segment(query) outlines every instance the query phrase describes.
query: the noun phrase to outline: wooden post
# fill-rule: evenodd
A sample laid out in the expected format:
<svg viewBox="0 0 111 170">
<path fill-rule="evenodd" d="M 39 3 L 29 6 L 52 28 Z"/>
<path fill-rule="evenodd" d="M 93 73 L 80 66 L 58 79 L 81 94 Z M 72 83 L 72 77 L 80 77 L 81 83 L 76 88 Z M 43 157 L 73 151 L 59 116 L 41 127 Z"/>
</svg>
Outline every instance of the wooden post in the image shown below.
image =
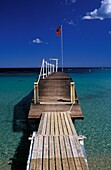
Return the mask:
<svg viewBox="0 0 111 170">
<path fill-rule="evenodd" d="M 38 104 L 37 103 L 39 99 L 38 88 L 38 82 L 35 82 L 34 85 L 34 104 Z"/>
<path fill-rule="evenodd" d="M 71 98 L 71 102 L 74 102 L 75 100 L 75 86 L 74 82 L 71 82 L 70 85 L 70 90 Z"/>
</svg>

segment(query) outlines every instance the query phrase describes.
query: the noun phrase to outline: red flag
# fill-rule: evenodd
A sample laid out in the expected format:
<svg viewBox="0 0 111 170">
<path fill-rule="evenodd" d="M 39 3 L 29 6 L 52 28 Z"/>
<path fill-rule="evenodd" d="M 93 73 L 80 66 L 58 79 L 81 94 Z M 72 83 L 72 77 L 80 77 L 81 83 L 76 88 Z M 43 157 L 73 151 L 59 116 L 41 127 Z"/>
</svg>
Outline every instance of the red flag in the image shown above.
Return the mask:
<svg viewBox="0 0 111 170">
<path fill-rule="evenodd" d="M 59 28 L 56 30 L 56 35 L 59 36 L 60 36 L 61 32 L 61 27 L 57 27 Z"/>
</svg>

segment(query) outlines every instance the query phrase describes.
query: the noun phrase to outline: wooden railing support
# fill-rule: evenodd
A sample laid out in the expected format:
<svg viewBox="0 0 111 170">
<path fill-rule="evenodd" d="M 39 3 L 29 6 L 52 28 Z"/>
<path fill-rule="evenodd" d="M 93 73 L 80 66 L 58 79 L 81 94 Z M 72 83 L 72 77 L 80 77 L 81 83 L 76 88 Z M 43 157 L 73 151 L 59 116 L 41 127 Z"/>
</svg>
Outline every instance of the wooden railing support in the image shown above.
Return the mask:
<svg viewBox="0 0 111 170">
<path fill-rule="evenodd" d="M 71 102 L 75 102 L 75 86 L 74 82 L 71 82 L 70 85 L 70 92 L 71 98 Z"/>
<path fill-rule="evenodd" d="M 34 104 L 38 104 L 37 103 L 39 99 L 38 86 L 38 82 L 35 82 L 34 85 Z"/>
</svg>

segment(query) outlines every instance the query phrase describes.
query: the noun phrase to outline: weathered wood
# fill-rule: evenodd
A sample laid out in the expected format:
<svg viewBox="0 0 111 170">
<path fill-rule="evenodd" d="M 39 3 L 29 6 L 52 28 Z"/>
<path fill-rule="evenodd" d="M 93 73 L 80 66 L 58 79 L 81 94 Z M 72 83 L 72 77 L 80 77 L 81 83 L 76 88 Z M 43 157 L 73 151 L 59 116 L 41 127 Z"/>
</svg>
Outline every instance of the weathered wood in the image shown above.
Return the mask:
<svg viewBox="0 0 111 170">
<path fill-rule="evenodd" d="M 46 134 L 47 121 L 47 115 L 49 114 L 44 114 L 44 119 L 43 123 L 42 130 L 41 134 L 44 135 Z"/>
<path fill-rule="evenodd" d="M 58 102 L 54 104 L 55 103 L 46 104 L 46 102 L 43 104 L 36 104 L 38 105 L 31 104 L 29 112 L 28 118 L 33 119 L 33 118 L 37 119 L 41 117 L 39 116 L 41 116 L 43 112 L 65 112 L 69 111 L 71 107 L 72 107 L 72 108 L 69 114 L 71 117 L 72 118 L 77 119 L 81 119 L 85 118 L 83 117 L 81 109 L 80 104 L 74 104 L 73 107 L 71 103 L 67 104 L 64 103 L 66 102 L 59 103 L 61 102 Z"/>
<path fill-rule="evenodd" d="M 73 135 L 69 122 L 67 116 L 68 115 L 64 113 L 64 116 L 67 128 L 68 132 L 68 135 Z"/>
<path fill-rule="evenodd" d="M 33 119 L 34 118 L 40 118 L 41 114 L 44 112 L 52 112 L 56 111 L 56 112 L 60 111 L 61 112 L 65 112 L 69 110 L 70 112 L 71 117 L 74 118 L 83 119 L 83 117 L 79 102 L 75 102 L 77 103 L 72 106 L 74 107 L 72 107 L 70 89 L 70 84 L 72 81 L 71 77 L 69 77 L 66 73 L 62 73 L 56 72 L 44 79 L 40 79 L 40 81 L 38 85 L 39 91 L 38 89 L 39 101 L 41 103 L 34 104 L 32 103 L 30 108 L 29 115 L 28 117 Z M 76 95 L 77 100 L 78 100 L 77 96 L 76 89 L 74 90 Z M 70 107 L 73 109 L 70 110 L 70 109 Z"/>
<path fill-rule="evenodd" d="M 73 157 L 71 146 L 69 140 L 69 136 L 64 136 L 64 139 L 66 147 L 67 156 L 69 165 L 69 169 L 72 170 L 76 170 L 76 169 Z"/>
<path fill-rule="evenodd" d="M 53 136 L 49 136 L 49 147 L 50 145 L 49 154 L 49 166 L 50 168 L 48 169 L 52 169 L 55 170 L 55 161 L 54 148 Z"/>
<path fill-rule="evenodd" d="M 59 134 L 62 135 L 63 135 L 63 127 L 62 126 L 61 117 L 59 113 L 57 113 L 58 123 Z"/>
<path fill-rule="evenodd" d="M 54 135 L 54 124 L 55 122 L 54 117 L 54 113 L 51 113 L 50 117 L 51 115 L 51 135 Z"/>
<path fill-rule="evenodd" d="M 55 121 L 54 126 L 55 124 L 55 135 L 59 135 L 59 130 L 58 123 L 57 114 L 58 113 L 54 112 Z"/>
<path fill-rule="evenodd" d="M 55 154 L 56 166 L 56 170 L 62 170 L 62 165 L 61 158 L 60 147 L 59 138 L 58 140 L 59 137 L 58 136 L 54 136 L 54 140 Z"/>
<path fill-rule="evenodd" d="M 40 103 L 36 105 L 32 104 L 31 105 L 29 114 L 29 118 L 41 118 L 38 130 L 34 140 L 34 144 L 32 154 L 30 168 L 30 170 L 88 170 L 78 139 L 78 135 L 77 134 L 73 123 L 71 119 L 71 117 L 76 118 L 83 118 L 83 117 L 79 102 L 75 102 L 77 103 L 72 105 L 71 101 L 70 90 L 70 84 L 72 80 L 67 74 L 63 73 L 55 73 L 50 76 L 44 79 L 40 79 L 40 82 L 38 86 L 39 88 L 39 97 Z M 73 96 L 73 100 L 78 100 L 76 90 L 75 91 L 75 96 Z"/>
<path fill-rule="evenodd" d="M 38 146 L 38 137 L 36 135 L 34 142 L 33 150 L 32 155 L 32 156 L 31 160 L 32 158 L 30 166 L 30 170 L 36 170 L 37 156 L 38 148 L 37 150 Z"/>
<path fill-rule="evenodd" d="M 37 164 L 36 162 L 37 166 L 36 164 L 36 170 L 42 170 L 42 164 L 43 150 L 43 136 L 39 135 L 38 138 L 38 142 L 39 140 L 38 145 L 37 158 Z"/>
<path fill-rule="evenodd" d="M 49 166 L 48 161 L 49 158 L 48 153 L 49 146 L 48 143 L 48 136 L 44 136 L 44 142 L 43 155 L 43 169 L 45 170 L 49 170 Z"/>
<path fill-rule="evenodd" d="M 62 161 L 63 170 L 68 170 L 69 168 L 68 162 L 68 158 L 67 155 L 64 141 L 64 137 L 62 136 L 59 137 L 60 143 L 61 155 L 62 159 L 61 157 Z"/>
<path fill-rule="evenodd" d="M 73 136 L 69 136 L 72 149 L 74 160 L 76 167 L 77 170 L 82 170 L 81 164 L 79 158 L 76 146 L 75 147 L 75 142 Z"/>
<path fill-rule="evenodd" d="M 45 114 L 42 114 L 41 119 L 38 130 L 37 134 L 40 135 L 42 132 L 43 127 L 44 119 Z"/>
<path fill-rule="evenodd" d="M 49 113 L 45 113 L 48 114 L 47 117 L 47 121 L 46 134 L 49 135 L 50 135 L 50 127 L 51 123 L 50 118 L 50 111 Z"/>
<path fill-rule="evenodd" d="M 61 121 L 62 126 L 64 135 L 68 135 L 67 128 L 66 124 L 65 123 L 63 113 L 60 113 Z"/>
<path fill-rule="evenodd" d="M 65 169 L 63 170 L 87 170 L 87 166 L 83 155 L 81 149 L 77 134 L 72 121 L 69 114 L 66 112 L 48 112 L 42 114 L 40 125 L 38 129 L 38 132 L 35 138 L 33 151 L 32 155 L 31 166 L 30 170 L 34 170 L 39 169 L 46 170 L 50 169 L 59 170 Z"/>
</svg>

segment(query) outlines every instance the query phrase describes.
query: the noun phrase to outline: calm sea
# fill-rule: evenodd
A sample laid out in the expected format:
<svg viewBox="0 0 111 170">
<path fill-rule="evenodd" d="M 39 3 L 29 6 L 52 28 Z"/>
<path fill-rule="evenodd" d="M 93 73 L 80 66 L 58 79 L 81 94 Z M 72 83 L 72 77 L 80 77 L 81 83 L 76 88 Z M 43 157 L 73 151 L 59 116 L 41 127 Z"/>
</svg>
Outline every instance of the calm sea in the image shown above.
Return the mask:
<svg viewBox="0 0 111 170">
<path fill-rule="evenodd" d="M 100 69 L 96 70 L 92 69 L 90 70 L 86 70 L 82 70 L 75 73 L 69 73 L 75 82 L 78 95 L 81 105 L 84 117 L 84 120 L 75 120 L 75 126 L 78 133 L 81 133 L 87 137 L 85 141 L 85 147 L 89 165 L 90 170 L 111 170 L 111 69 Z M 32 131 L 36 129 L 35 125 L 39 122 L 32 121 L 28 122 L 27 117 L 32 97 L 33 93 L 33 83 L 37 78 L 37 74 L 29 72 L 23 73 L 9 72 L 11 73 L 0 73 L 0 170 L 25 170 L 27 157 L 28 153 L 29 144 L 28 138 Z"/>
</svg>

